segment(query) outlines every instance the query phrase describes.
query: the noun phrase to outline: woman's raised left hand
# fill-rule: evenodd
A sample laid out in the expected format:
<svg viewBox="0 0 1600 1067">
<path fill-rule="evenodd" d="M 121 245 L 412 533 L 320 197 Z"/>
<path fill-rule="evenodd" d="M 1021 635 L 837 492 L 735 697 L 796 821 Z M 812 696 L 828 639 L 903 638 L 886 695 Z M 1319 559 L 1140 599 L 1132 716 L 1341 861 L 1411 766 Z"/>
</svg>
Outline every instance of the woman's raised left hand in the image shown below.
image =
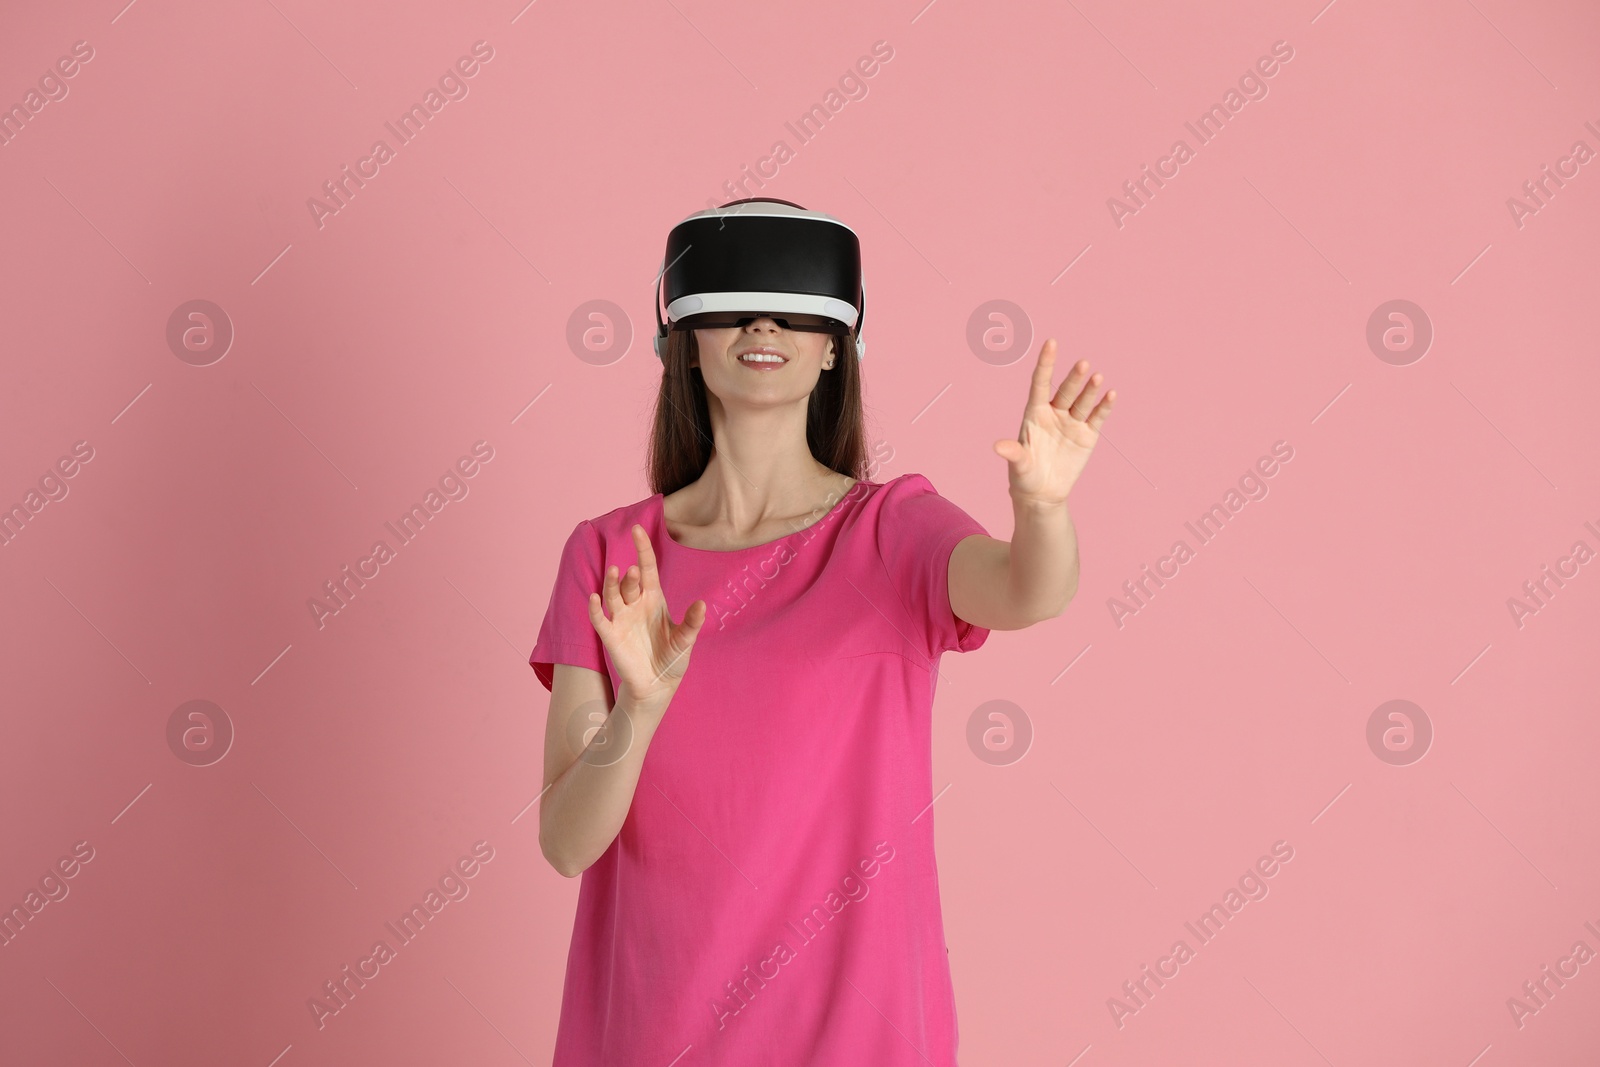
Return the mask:
<svg viewBox="0 0 1600 1067">
<path fill-rule="evenodd" d="M 1053 337 L 1044 341 L 1030 383 L 1029 392 L 1018 438 L 994 441 L 994 451 L 1007 460 L 1012 499 L 1045 505 L 1062 505 L 1085 466 L 1099 435 L 1099 430 L 1114 404 L 1115 390 L 1108 390 L 1097 404 L 1094 399 L 1103 375 L 1090 373 L 1087 359 L 1076 362 L 1052 397 L 1050 386 L 1057 347 Z"/>
</svg>

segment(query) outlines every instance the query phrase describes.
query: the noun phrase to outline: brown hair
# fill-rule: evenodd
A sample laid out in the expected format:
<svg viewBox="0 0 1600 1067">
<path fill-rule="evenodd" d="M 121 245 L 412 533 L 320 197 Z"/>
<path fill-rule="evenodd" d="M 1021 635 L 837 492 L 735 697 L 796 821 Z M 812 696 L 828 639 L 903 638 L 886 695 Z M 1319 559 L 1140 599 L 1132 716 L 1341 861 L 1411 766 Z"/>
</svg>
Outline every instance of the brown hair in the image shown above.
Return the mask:
<svg viewBox="0 0 1600 1067">
<path fill-rule="evenodd" d="M 649 483 L 653 493 L 670 494 L 696 481 L 707 468 L 713 449 L 713 435 L 704 381 L 699 367 L 690 365 L 691 357 L 699 353 L 693 330 L 672 330 L 665 339 L 661 382 L 655 407 L 647 461 Z M 806 434 L 811 456 L 831 469 L 859 480 L 868 476 L 860 369 L 853 336 L 848 333 L 832 334 L 835 345 L 834 367 L 823 370 L 808 400 Z"/>
</svg>

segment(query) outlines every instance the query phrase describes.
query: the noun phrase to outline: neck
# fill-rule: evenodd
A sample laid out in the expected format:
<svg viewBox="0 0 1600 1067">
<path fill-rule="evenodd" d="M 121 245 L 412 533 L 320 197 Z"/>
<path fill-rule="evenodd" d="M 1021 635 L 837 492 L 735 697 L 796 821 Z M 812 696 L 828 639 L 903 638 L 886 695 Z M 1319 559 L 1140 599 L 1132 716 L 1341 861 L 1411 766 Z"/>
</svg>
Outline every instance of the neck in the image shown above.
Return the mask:
<svg viewBox="0 0 1600 1067">
<path fill-rule="evenodd" d="M 826 467 L 812 456 L 806 440 L 806 400 L 786 406 L 728 411 L 714 395 L 709 402 L 714 449 L 706 469 L 696 482 L 682 490 L 696 525 L 725 524 L 734 530 L 751 531 L 767 520 L 829 509 L 848 488 L 853 480 Z"/>
</svg>

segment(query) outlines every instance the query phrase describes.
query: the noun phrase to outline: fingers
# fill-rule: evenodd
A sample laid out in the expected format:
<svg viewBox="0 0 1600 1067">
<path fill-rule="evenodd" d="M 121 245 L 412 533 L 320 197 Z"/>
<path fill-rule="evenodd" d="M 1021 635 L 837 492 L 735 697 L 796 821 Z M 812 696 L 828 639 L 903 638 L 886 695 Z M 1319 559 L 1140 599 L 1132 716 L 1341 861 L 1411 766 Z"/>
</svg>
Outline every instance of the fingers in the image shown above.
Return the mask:
<svg viewBox="0 0 1600 1067">
<path fill-rule="evenodd" d="M 1071 398 L 1066 407 L 1067 412 L 1075 418 L 1082 419 L 1094 402 L 1094 394 L 1104 377 L 1097 372 L 1083 381 L 1076 368 L 1063 383 L 1062 394 Z M 1068 386 L 1075 386 L 1074 380 L 1075 376 L 1082 382 L 1081 390 Z M 1087 367 L 1087 361 L 1080 361 L 1080 367 Z"/>
<path fill-rule="evenodd" d="M 588 610 L 591 623 L 604 642 L 609 646 L 610 630 L 610 623 L 601 607 L 601 599 L 599 593 L 590 593 L 588 600 Z"/>
<path fill-rule="evenodd" d="M 1009 439 L 1001 439 L 994 442 L 992 447 L 996 453 L 1009 462 L 1021 462 L 1027 455 L 1027 451 L 1017 440 Z"/>
<path fill-rule="evenodd" d="M 1068 408 L 1068 413 L 1077 419 L 1086 419 L 1104 407 L 1109 410 L 1108 398 L 1112 398 L 1115 390 L 1109 390 L 1100 397 L 1098 405 L 1095 401 L 1095 392 L 1103 380 L 1103 376 L 1097 372 L 1089 380 L 1083 390 Z M 1100 417 L 1103 422 L 1104 411 Z M 1098 426 L 1097 422 L 1092 426 Z"/>
<path fill-rule="evenodd" d="M 1085 421 L 1089 427 L 1097 431 L 1103 423 L 1114 405 L 1115 399 L 1115 389 L 1107 391 Z"/>
<path fill-rule="evenodd" d="M 1073 417 L 1082 420 L 1095 417 L 1097 411 L 1102 422 L 1111 405 L 1106 400 L 1115 391 L 1109 391 L 1101 397 L 1099 404 L 1095 404 L 1095 392 L 1103 381 L 1103 375 L 1098 372 L 1090 374 L 1088 361 L 1080 359 L 1071 368 L 1050 402 L 1056 410 L 1063 410 Z M 1098 428 L 1099 422 L 1091 423 L 1091 428 Z"/>
<path fill-rule="evenodd" d="M 1056 343 L 1054 338 L 1049 338 L 1044 342 L 1031 377 L 1028 401 L 1029 406 L 1049 403 L 1051 394 L 1050 387 L 1056 353 Z"/>
<path fill-rule="evenodd" d="M 707 606 L 705 600 L 696 600 L 687 608 L 682 623 L 672 623 L 669 614 L 668 619 L 670 630 L 669 642 L 672 647 L 676 649 L 678 657 L 689 651 L 693 646 L 707 615 Z"/>
<path fill-rule="evenodd" d="M 642 594 L 640 572 L 638 566 L 630 566 L 622 578 L 620 590 L 623 601 L 630 605 L 637 601 Z"/>
<path fill-rule="evenodd" d="M 1072 365 L 1051 400 L 1051 404 L 1059 409 L 1070 406 L 1080 398 L 1085 381 L 1090 376 L 1088 360 L 1080 359 Z"/>
<path fill-rule="evenodd" d="M 659 676 L 663 676 L 686 657 L 695 645 L 698 634 L 707 616 L 707 608 L 705 600 L 697 600 L 686 610 L 683 622 L 678 624 L 672 624 L 667 648 L 671 654 L 669 662 L 662 667 Z"/>
<path fill-rule="evenodd" d="M 643 590 L 654 591 L 660 589 L 659 575 L 654 552 L 648 535 L 640 525 L 635 524 L 632 529 L 634 542 L 639 554 L 639 566 Z"/>
<path fill-rule="evenodd" d="M 678 628 L 678 632 L 682 637 L 686 648 L 692 646 L 707 616 L 707 603 L 702 599 L 692 603 L 686 611 L 683 621 Z"/>
<path fill-rule="evenodd" d="M 1064 410 L 1075 418 L 1084 419 L 1086 411 L 1092 418 L 1095 412 L 1101 412 L 1099 418 L 1103 421 L 1105 415 L 1098 406 L 1094 406 L 1094 394 L 1104 377 L 1098 372 L 1091 374 L 1089 361 L 1082 359 L 1076 361 L 1052 397 L 1050 386 L 1057 349 L 1055 338 L 1047 338 L 1042 347 L 1030 385 L 1029 404 L 1046 403 L 1058 410 Z M 1027 439 L 1019 433 L 1019 440 Z"/>
<path fill-rule="evenodd" d="M 602 596 L 604 607 L 613 618 L 619 610 L 638 601 L 643 594 L 652 588 L 659 589 L 659 578 L 650 541 L 643 528 L 636 524 L 630 530 L 640 554 L 640 565 L 630 565 L 621 575 L 616 565 L 607 566 L 603 583 Z"/>
<path fill-rule="evenodd" d="M 602 594 L 605 607 L 610 616 L 614 617 L 624 605 L 620 593 L 620 584 L 618 578 L 618 569 L 615 565 L 611 565 L 606 568 Z"/>
</svg>

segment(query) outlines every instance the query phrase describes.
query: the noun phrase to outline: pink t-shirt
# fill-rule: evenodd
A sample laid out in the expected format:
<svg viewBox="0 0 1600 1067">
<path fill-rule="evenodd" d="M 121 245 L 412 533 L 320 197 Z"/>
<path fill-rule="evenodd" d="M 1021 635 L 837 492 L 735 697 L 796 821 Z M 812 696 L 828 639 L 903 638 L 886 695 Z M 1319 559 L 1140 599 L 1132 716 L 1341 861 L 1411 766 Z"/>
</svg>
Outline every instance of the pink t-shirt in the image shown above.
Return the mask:
<svg viewBox="0 0 1600 1067">
<path fill-rule="evenodd" d="M 947 562 L 958 540 L 986 530 L 916 473 L 882 483 L 861 480 L 812 525 L 766 544 L 728 551 L 689 548 L 669 539 L 659 493 L 578 524 L 568 539 L 530 663 L 547 689 L 557 662 L 617 675 L 587 615 L 587 595 L 601 590 L 605 566 L 637 563 L 629 529 L 637 521 L 650 535 L 668 608 L 678 620 L 696 598 L 709 609 L 685 676 L 651 742 L 627 818 L 612 845 L 582 875 L 553 1061 L 554 1067 L 863 1067 L 953 1067 L 958 1035 L 934 855 L 931 712 L 940 655 L 979 648 L 990 632 L 954 617 L 948 597 Z"/>
</svg>

